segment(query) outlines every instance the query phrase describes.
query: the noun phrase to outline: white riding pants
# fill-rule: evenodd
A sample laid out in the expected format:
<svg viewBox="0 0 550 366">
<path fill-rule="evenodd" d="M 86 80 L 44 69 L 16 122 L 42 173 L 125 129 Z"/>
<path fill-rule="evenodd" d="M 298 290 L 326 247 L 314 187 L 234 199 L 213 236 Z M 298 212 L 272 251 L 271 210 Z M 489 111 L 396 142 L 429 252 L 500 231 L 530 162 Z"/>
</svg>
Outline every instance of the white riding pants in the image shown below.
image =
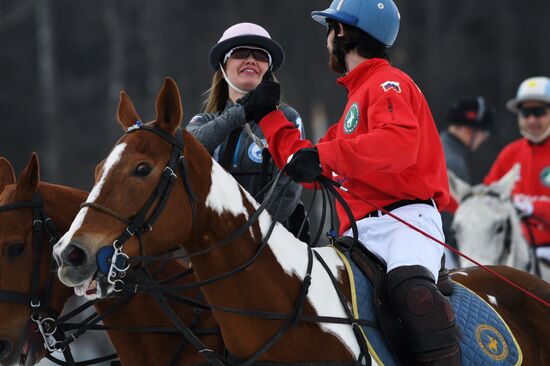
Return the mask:
<svg viewBox="0 0 550 366">
<path fill-rule="evenodd" d="M 412 229 L 388 215 L 383 215 L 378 217 L 369 217 L 359 220 L 357 224 L 359 235 L 359 239 L 365 247 L 378 256 L 386 263 L 388 272 L 395 268 L 402 266 L 421 265 L 426 267 L 433 275 L 436 282 L 441 265 L 441 259 L 444 252 L 444 247 L 436 242 Z M 441 217 L 437 209 L 427 204 L 411 204 L 394 209 L 391 213 L 427 233 L 444 242 Z M 353 235 L 351 228 L 343 234 L 349 237 Z"/>
</svg>

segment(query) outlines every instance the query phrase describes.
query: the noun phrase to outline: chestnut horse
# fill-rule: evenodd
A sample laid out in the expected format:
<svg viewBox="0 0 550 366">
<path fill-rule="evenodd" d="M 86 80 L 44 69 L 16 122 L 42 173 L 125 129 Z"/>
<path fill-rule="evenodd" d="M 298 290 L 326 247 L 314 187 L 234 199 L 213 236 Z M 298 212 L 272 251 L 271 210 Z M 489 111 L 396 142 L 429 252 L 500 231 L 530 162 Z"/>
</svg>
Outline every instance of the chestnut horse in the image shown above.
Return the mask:
<svg viewBox="0 0 550 366">
<path fill-rule="evenodd" d="M 205 359 L 188 345 L 177 363 L 170 363 L 185 340 L 174 330 L 170 321 L 148 295 L 143 294 L 134 296 L 102 321 L 105 326 L 122 329 L 108 331 L 109 336 L 123 365 L 187 365 L 204 364 Z M 39 288 L 42 294 L 47 286 L 48 277 L 52 275 L 51 244 L 44 232 L 39 254 L 34 252 L 36 246 L 31 209 L 26 206 L 0 212 L 0 285 L 3 293 L 10 291 L 30 295 L 32 291 L 32 272 L 36 254 L 39 265 Z M 38 193 L 43 201 L 43 208 L 61 232 L 66 231 L 79 210 L 80 204 L 85 200 L 87 193 L 73 188 L 41 182 L 39 178 L 39 167 L 37 158 L 34 154 L 16 184 L 12 167 L 7 160 L 0 158 L 0 207 L 6 208 L 21 203 L 35 202 Z M 3 298 L 0 304 L 0 364 L 11 365 L 22 361 L 31 364 L 44 356 L 46 352 L 42 345 L 44 339 L 33 331 L 29 306 Z M 44 310 L 59 314 L 68 298 L 74 294 L 73 288 L 65 287 L 54 274 L 52 287 Z M 157 279 L 171 277 L 187 269 L 186 263 L 170 261 L 162 271 L 156 274 Z M 224 349 L 220 334 L 204 335 L 201 340 L 218 352 Z M 174 305 L 174 309 L 184 322 L 191 323 L 193 308 L 185 305 Z M 117 304 L 116 298 L 95 302 L 97 314 L 104 314 Z M 217 326 L 210 312 L 202 312 L 198 327 L 211 329 Z M 195 281 L 194 276 L 179 280 L 180 284 Z M 123 331 L 131 328 L 144 329 L 144 333 Z M 196 297 L 197 290 L 186 293 L 190 297 Z M 158 329 L 153 332 L 146 332 L 153 327 Z M 162 331 L 172 328 L 172 334 Z"/>
<path fill-rule="evenodd" d="M 328 274 L 329 270 L 349 300 L 350 294 L 348 279 L 341 260 L 331 247 L 311 248 L 297 239 L 278 223 L 225 171 L 216 163 L 196 139 L 178 127 L 182 117 L 180 95 L 174 80 L 166 79 L 157 97 L 155 121 L 143 124 L 128 96 L 122 91 L 118 111 L 118 120 L 127 133 L 119 140 L 99 170 L 94 188 L 68 231 L 54 247 L 54 254 L 60 264 L 58 275 L 65 284 L 107 295 L 116 289 L 116 281 L 105 281 L 105 276 L 98 266 L 97 253 L 108 246 L 132 256 L 140 254 L 138 242 L 132 234 L 139 233 L 144 246 L 150 254 L 168 252 L 178 242 L 189 254 L 207 301 L 212 304 L 228 351 L 238 359 L 284 362 L 333 362 L 339 365 L 357 364 L 362 348 L 350 324 L 341 324 L 327 320 L 320 323 L 300 321 L 287 327 L 289 318 L 268 319 L 231 312 L 226 308 L 291 315 L 297 318 L 320 316 L 333 319 L 347 317 L 347 304 L 341 302 Z M 518 332 L 526 361 L 534 365 L 550 359 L 550 327 L 541 320 L 550 318 L 550 310 L 531 299 L 506 288 L 496 279 L 473 269 L 460 274 L 457 278 L 462 283 L 474 278 L 484 282 L 482 287 L 475 280 L 471 287 L 486 300 L 488 295 L 495 296 L 492 304 L 509 323 L 513 332 Z M 509 272 L 510 276 L 524 279 L 541 296 L 550 299 L 550 287 L 528 274 Z M 324 259 L 326 271 L 319 259 Z"/>
</svg>

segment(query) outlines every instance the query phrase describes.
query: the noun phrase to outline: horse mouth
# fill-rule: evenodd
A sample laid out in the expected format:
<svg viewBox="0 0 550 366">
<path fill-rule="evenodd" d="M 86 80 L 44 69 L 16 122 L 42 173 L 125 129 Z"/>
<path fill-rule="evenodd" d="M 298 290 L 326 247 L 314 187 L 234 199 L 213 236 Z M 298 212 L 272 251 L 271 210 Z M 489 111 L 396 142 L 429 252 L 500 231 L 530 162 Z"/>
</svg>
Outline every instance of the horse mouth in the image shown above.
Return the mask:
<svg viewBox="0 0 550 366">
<path fill-rule="evenodd" d="M 114 292 L 114 286 L 108 282 L 105 275 L 97 271 L 88 280 L 77 286 L 74 286 L 74 291 L 77 296 L 83 296 L 88 300 L 92 300 L 99 299 L 107 297 Z"/>
<path fill-rule="evenodd" d="M 81 284 L 74 287 L 74 291 L 77 296 L 83 296 L 90 300 L 94 299 L 98 297 L 97 278 L 96 280 L 97 275 L 97 271 L 95 274 L 86 281 Z"/>
</svg>

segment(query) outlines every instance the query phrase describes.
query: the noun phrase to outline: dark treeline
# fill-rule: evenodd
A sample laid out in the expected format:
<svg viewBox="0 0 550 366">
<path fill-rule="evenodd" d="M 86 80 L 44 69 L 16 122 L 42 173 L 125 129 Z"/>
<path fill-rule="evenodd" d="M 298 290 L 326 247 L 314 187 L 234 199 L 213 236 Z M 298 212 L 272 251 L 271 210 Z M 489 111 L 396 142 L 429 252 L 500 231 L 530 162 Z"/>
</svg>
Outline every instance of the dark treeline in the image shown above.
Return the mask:
<svg viewBox="0 0 550 366">
<path fill-rule="evenodd" d="M 171 0 L 0 0 L 0 154 L 11 160 L 19 173 L 33 150 L 41 157 L 43 179 L 88 189 L 92 186 L 94 167 L 107 153 L 121 133 L 114 116 L 120 89 L 127 90 L 145 121 L 154 118 L 154 98 L 165 76 L 170 76 L 178 82 L 182 94 L 186 121 L 200 109 L 201 94 L 208 88 L 212 72 L 207 61 L 208 51 L 228 26 L 241 21 L 251 21 L 263 25 L 285 49 L 288 60 L 278 74 L 286 100 L 300 112 L 311 137 L 313 115 L 326 114 L 327 121 L 337 121 L 345 100 L 345 91 L 335 85 L 335 76 L 326 66 L 326 31 L 309 17 L 311 10 L 327 8 L 329 0 L 209 0 L 201 1 Z M 504 102 L 515 94 L 518 84 L 527 76 L 548 75 L 549 50 L 543 37 L 550 32 L 550 3 L 546 0 L 472 0 L 454 1 L 432 0 L 397 0 L 402 16 L 401 30 L 396 45 L 390 52 L 393 62 L 412 76 L 426 95 L 440 128 L 444 128 L 447 101 L 455 96 L 483 95 L 497 107 L 497 130 L 472 161 L 475 181 L 481 180 L 501 147 L 518 136 L 515 117 L 504 110 Z"/>
</svg>

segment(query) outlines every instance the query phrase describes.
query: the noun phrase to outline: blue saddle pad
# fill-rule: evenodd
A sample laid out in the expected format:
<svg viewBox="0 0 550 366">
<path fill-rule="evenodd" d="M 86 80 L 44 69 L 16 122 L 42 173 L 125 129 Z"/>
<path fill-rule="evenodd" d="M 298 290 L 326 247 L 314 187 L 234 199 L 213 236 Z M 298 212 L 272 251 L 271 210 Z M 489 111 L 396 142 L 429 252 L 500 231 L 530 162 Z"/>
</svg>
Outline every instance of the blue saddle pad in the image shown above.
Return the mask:
<svg viewBox="0 0 550 366">
<path fill-rule="evenodd" d="M 454 281 L 454 292 L 449 298 L 456 316 L 457 323 L 462 331 L 461 350 L 464 365 L 486 365 L 513 366 L 522 364 L 522 354 L 518 344 L 505 322 L 495 310 L 475 293 Z M 339 252 L 346 266 L 350 278 L 352 291 L 355 289 L 352 299 L 354 314 L 360 319 L 365 319 L 371 321 L 376 321 L 376 311 L 373 300 L 374 289 L 372 285 L 355 264 L 346 256 Z M 369 351 L 379 364 L 389 366 L 397 364 L 390 350 L 380 329 L 364 326 L 363 331 L 369 346 Z"/>
</svg>

